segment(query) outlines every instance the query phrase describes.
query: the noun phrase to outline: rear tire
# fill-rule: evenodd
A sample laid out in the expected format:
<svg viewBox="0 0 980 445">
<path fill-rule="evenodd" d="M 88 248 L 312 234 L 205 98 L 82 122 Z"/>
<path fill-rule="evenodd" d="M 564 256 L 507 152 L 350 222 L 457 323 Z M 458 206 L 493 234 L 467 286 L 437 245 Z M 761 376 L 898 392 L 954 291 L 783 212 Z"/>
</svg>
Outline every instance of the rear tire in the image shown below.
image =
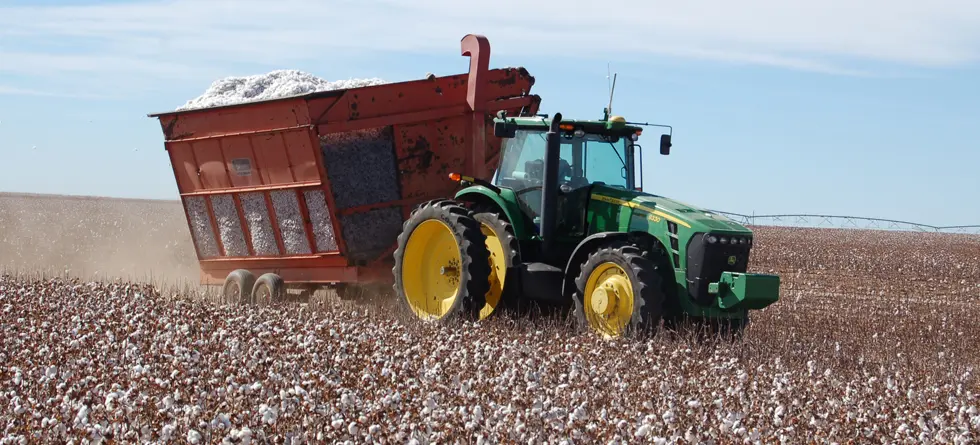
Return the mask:
<svg viewBox="0 0 980 445">
<path fill-rule="evenodd" d="M 627 334 L 650 333 L 656 330 L 663 315 L 665 296 L 662 287 L 662 279 L 657 263 L 645 257 L 637 246 L 623 241 L 615 241 L 602 246 L 589 256 L 583 264 L 575 281 L 576 287 L 573 297 L 575 317 L 579 325 L 608 338 L 620 337 Z"/>
<path fill-rule="evenodd" d="M 238 269 L 231 272 L 226 278 L 222 287 L 222 300 L 223 304 L 234 305 L 244 305 L 249 303 L 256 278 L 249 270 Z"/>
<path fill-rule="evenodd" d="M 282 302 L 284 300 L 286 289 L 284 282 L 281 277 L 273 273 L 265 273 L 256 280 L 251 295 L 252 303 L 257 306 L 268 306 L 273 304 Z"/>
<path fill-rule="evenodd" d="M 515 266 L 521 262 L 518 240 L 511 224 L 499 213 L 495 205 L 478 204 L 473 207 L 474 217 L 481 225 L 481 231 L 487 239 L 485 243 L 490 255 L 491 272 L 489 276 L 490 289 L 486 296 L 486 302 L 480 314 L 480 319 L 486 319 L 499 312 L 500 307 L 513 308 L 517 305 L 519 284 Z"/>
<path fill-rule="evenodd" d="M 480 223 L 474 218 L 473 213 L 456 200 L 438 199 L 421 204 L 405 222 L 394 253 L 393 273 L 395 280 L 393 288 L 399 300 L 406 309 L 422 320 L 444 322 L 456 319 L 477 320 L 486 303 L 486 295 L 490 289 L 489 277 L 491 272 L 490 257 Z"/>
</svg>

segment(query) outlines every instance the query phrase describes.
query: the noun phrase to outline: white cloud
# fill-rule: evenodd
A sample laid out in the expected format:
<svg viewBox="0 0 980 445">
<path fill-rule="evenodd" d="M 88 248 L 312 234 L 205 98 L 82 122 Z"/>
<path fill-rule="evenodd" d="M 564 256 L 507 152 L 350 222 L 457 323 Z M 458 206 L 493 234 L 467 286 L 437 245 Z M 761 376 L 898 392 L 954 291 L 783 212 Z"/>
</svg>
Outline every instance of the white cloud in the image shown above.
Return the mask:
<svg viewBox="0 0 980 445">
<path fill-rule="evenodd" d="M 0 85 L 0 96 L 6 95 L 13 96 L 57 97 L 62 98 L 93 99 L 108 99 L 113 97 L 107 95 L 93 94 L 82 92 L 59 92 L 49 91 L 27 88 L 16 87 L 4 85 Z"/>
<path fill-rule="evenodd" d="M 629 0 L 606 4 L 579 0 L 463 2 L 456 0 L 275 0 L 138 0 L 127 3 L 110 3 L 75 6 L 0 6 L 0 73 L 51 78 L 80 75 L 96 84 L 145 88 L 160 80 L 177 81 L 225 76 L 232 64 L 257 62 L 289 69 L 296 62 L 315 60 L 328 64 L 335 51 L 411 51 L 457 55 L 461 36 L 476 32 L 489 36 L 494 53 L 527 58 L 562 55 L 611 59 L 640 59 L 660 56 L 752 64 L 845 75 L 869 74 L 869 65 L 885 63 L 898 68 L 947 68 L 973 63 L 980 55 L 980 2 L 965 0 L 927 2 L 904 0 L 800 0 L 687 1 Z"/>
</svg>

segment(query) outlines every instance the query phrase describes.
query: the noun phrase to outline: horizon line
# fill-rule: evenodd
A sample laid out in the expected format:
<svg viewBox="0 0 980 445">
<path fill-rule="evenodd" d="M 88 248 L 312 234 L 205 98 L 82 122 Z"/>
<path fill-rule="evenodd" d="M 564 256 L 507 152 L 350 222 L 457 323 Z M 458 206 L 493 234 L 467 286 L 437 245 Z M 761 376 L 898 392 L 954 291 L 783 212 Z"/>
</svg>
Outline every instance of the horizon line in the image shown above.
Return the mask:
<svg viewBox="0 0 980 445">
<path fill-rule="evenodd" d="M 736 216 L 742 218 L 770 218 L 813 217 L 855 219 L 896 223 L 929 228 L 938 230 L 953 229 L 967 229 L 980 228 L 980 224 L 975 224 L 940 226 L 915 222 L 894 220 L 885 218 L 841 215 L 795 213 L 761 214 L 747 214 L 706 208 L 708 211 L 725 215 Z M 114 201 L 152 203 L 165 203 L 182 204 L 182 199 L 162 198 L 141 198 L 119 197 L 104 195 L 85 195 L 50 193 L 18 192 L 0 191 L 0 198 L 25 198 L 58 199 L 89 201 L 105 200 Z M 778 225 L 746 224 L 755 226 L 776 227 L 820 228 L 825 229 L 829 228 L 844 229 L 844 227 L 815 227 L 792 225 Z M 876 230 L 889 231 L 895 229 L 854 227 L 854 229 L 863 230 Z"/>
</svg>

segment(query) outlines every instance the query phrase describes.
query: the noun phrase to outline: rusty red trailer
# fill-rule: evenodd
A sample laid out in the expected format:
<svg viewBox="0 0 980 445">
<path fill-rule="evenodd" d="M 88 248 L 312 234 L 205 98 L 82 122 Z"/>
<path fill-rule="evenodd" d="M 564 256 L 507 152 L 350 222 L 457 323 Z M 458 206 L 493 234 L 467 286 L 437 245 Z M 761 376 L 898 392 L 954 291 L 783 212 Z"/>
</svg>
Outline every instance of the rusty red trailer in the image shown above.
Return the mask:
<svg viewBox="0 0 980 445">
<path fill-rule="evenodd" d="M 491 118 L 502 109 L 511 117 L 537 114 L 540 98 L 529 93 L 535 79 L 523 68 L 489 69 L 490 46 L 486 38 L 470 34 L 461 40 L 462 55 L 470 58 L 469 71 L 465 73 L 225 106 L 150 114 L 159 120 L 199 261 L 202 284 L 221 284 L 231 272 L 241 268 L 257 276 L 274 272 L 287 284 L 391 282 L 392 253 L 404 220 L 417 204 L 430 199 L 450 196 L 459 185 L 448 177 L 450 172 L 462 172 L 485 179 L 496 167 L 501 140 L 493 136 Z"/>
</svg>

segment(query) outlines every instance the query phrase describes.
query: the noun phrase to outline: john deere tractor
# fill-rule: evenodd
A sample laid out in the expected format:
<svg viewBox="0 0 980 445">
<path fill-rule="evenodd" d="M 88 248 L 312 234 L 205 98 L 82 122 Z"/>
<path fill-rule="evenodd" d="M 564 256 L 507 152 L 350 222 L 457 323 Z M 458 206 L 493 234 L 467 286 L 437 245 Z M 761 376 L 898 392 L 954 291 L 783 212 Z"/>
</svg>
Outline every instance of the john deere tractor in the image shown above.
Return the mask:
<svg viewBox="0 0 980 445">
<path fill-rule="evenodd" d="M 418 317 L 428 320 L 485 319 L 505 307 L 518 308 L 533 303 L 567 308 L 585 326 L 606 337 L 617 337 L 631 331 L 656 328 L 661 320 L 672 323 L 682 318 L 706 321 L 726 321 L 738 330 L 748 322 L 748 310 L 764 308 L 778 300 L 779 276 L 746 273 L 753 242 L 753 231 L 719 214 L 641 191 L 642 169 L 636 169 L 643 152 L 638 142 L 644 125 L 628 123 L 621 116 L 605 116 L 599 120 L 563 120 L 561 116 L 508 117 L 501 112 L 494 120 L 494 135 L 503 139 L 497 172 L 490 181 L 453 173 L 462 186 L 453 199 L 438 199 L 418 206 L 403 226 L 394 256 L 395 293 Z M 671 134 L 660 137 L 660 154 L 670 154 Z"/>
</svg>

